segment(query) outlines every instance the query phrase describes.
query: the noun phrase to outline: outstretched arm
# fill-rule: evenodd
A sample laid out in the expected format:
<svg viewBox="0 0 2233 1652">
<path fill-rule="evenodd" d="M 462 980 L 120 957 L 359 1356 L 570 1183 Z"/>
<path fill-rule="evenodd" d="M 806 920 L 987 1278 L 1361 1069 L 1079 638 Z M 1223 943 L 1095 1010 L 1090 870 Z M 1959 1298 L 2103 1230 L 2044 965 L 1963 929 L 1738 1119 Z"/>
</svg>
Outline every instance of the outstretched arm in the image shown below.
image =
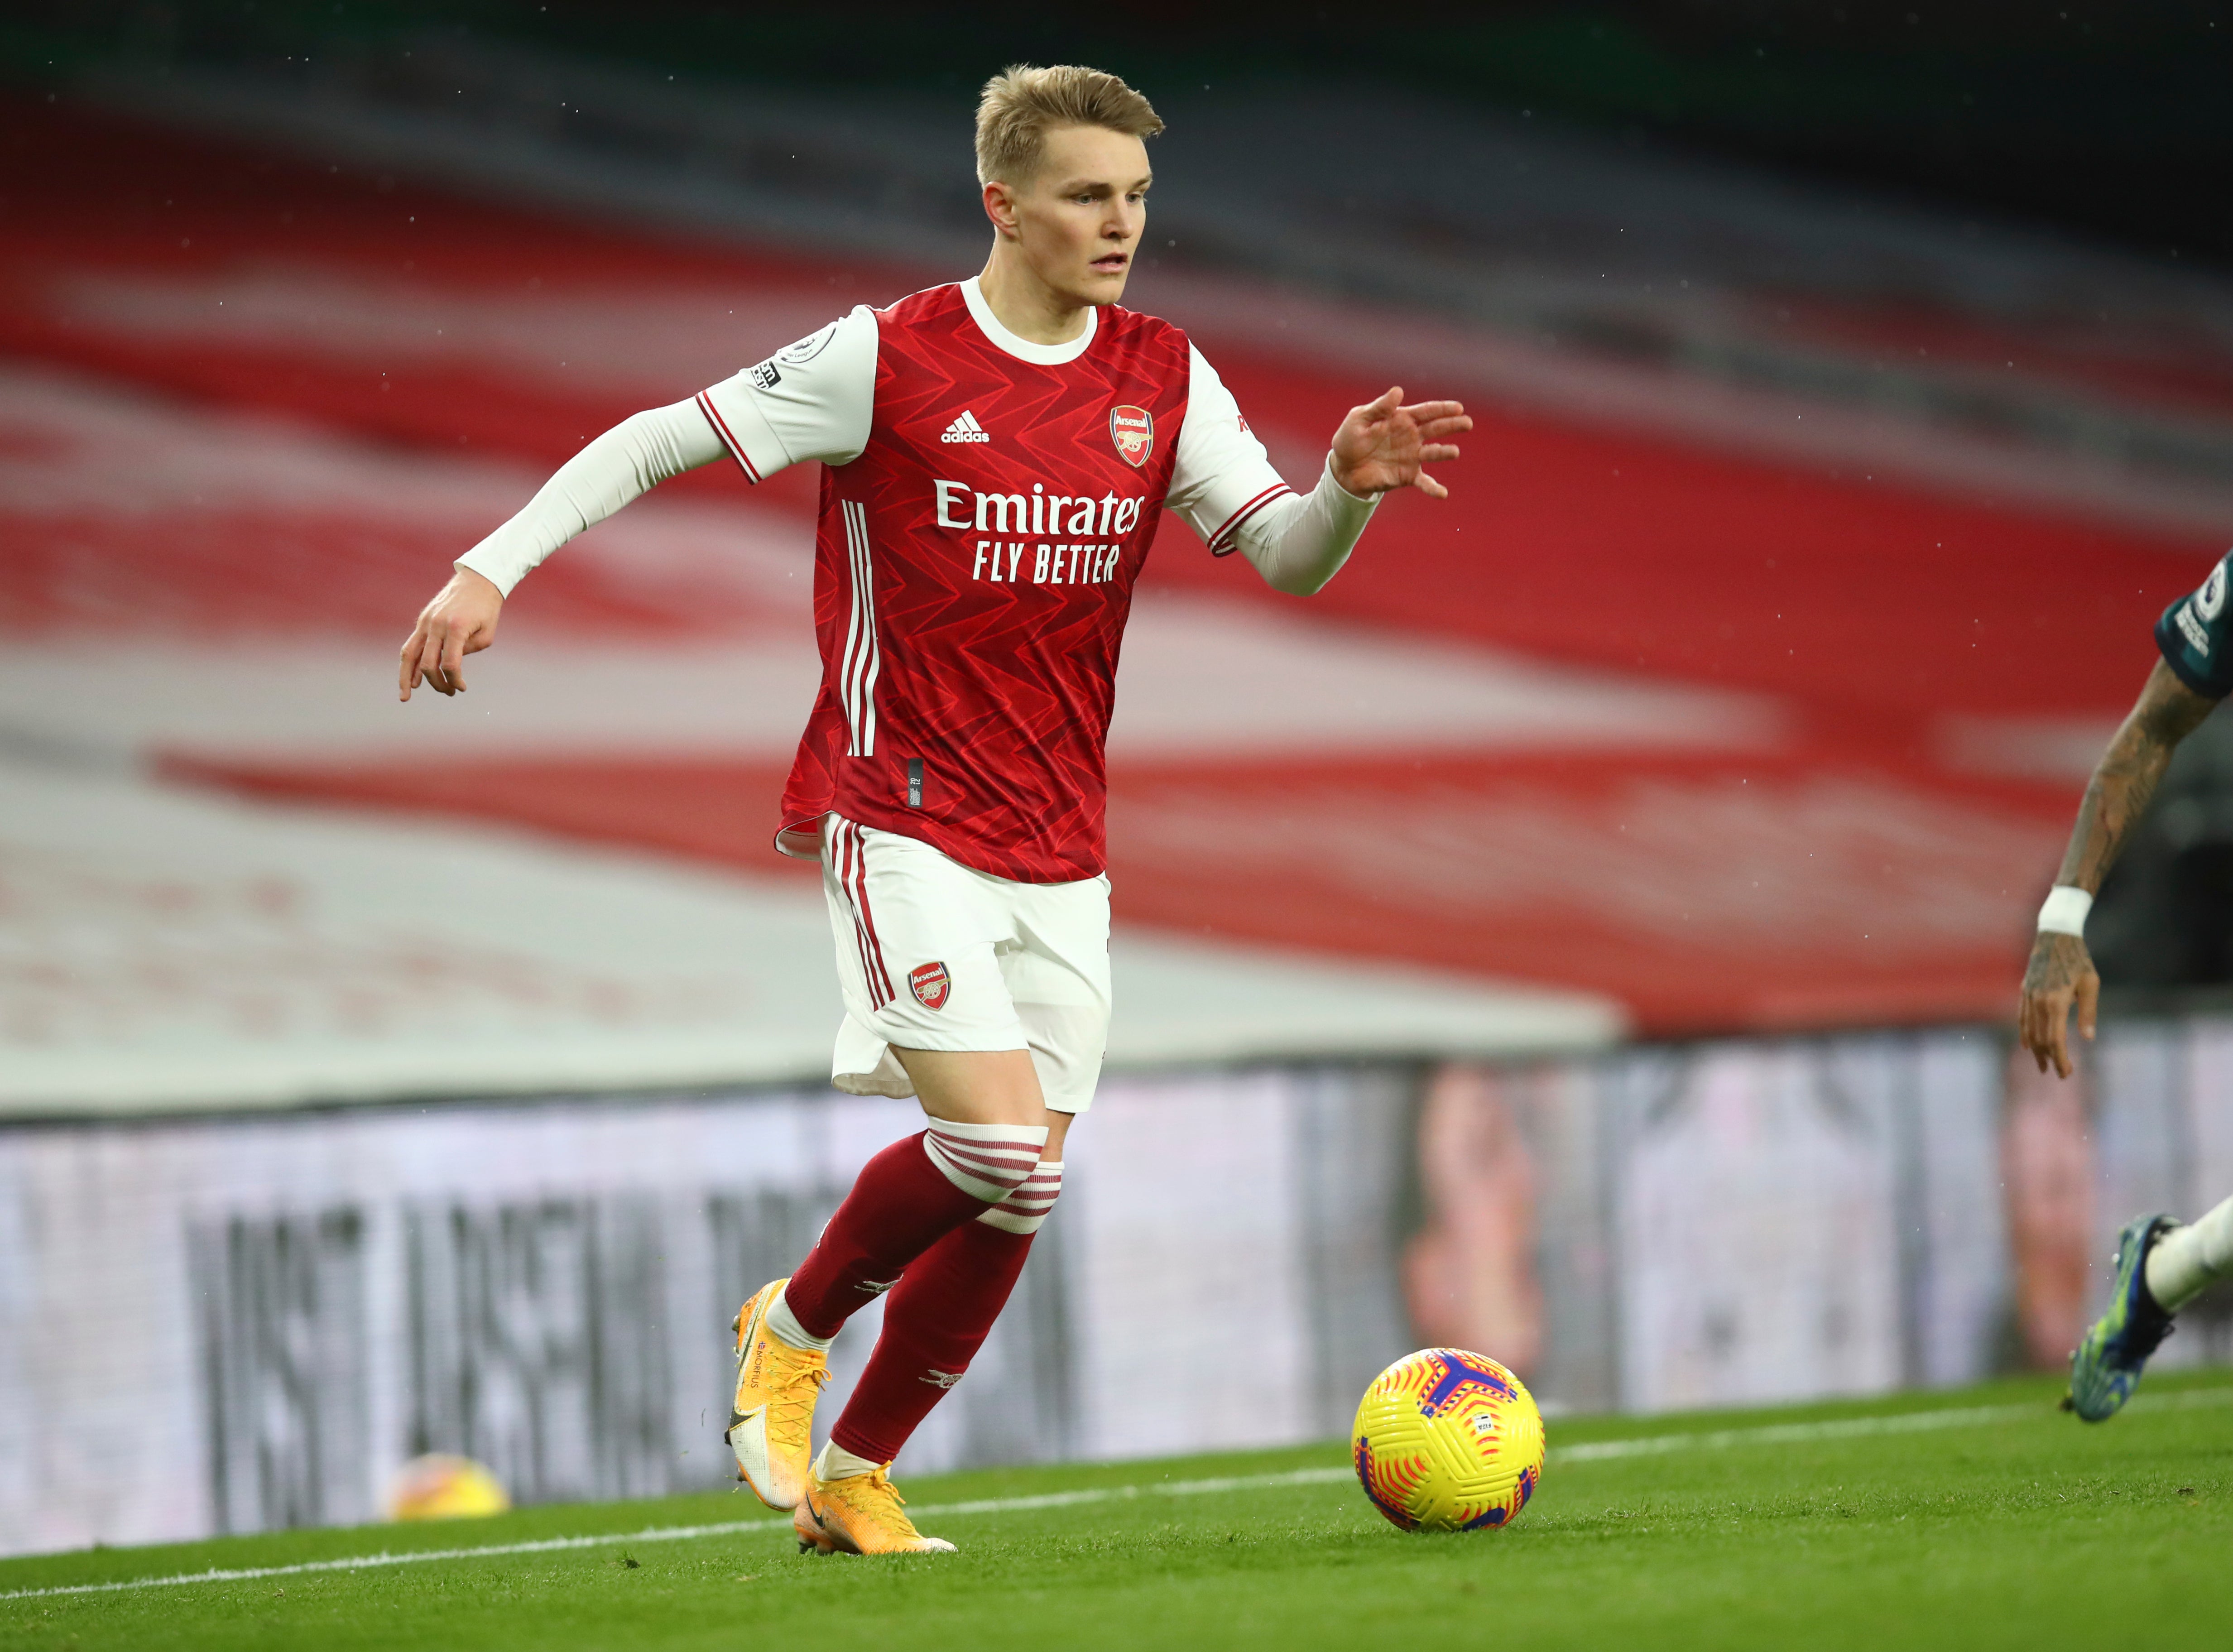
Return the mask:
<svg viewBox="0 0 2233 1652">
<path fill-rule="evenodd" d="M 877 331 L 874 313 L 857 306 L 850 315 L 688 401 L 636 414 L 591 442 L 565 464 L 521 511 L 458 561 L 456 575 L 427 606 L 400 654 L 399 691 L 404 701 L 422 680 L 446 696 L 464 691 L 463 657 L 491 646 L 505 599 L 524 575 L 560 546 L 667 478 L 729 455 L 755 484 L 792 464 L 817 460 L 837 465 L 858 456 L 869 439 L 876 372 Z"/>
<path fill-rule="evenodd" d="M 1280 500 L 1237 536 L 1238 543 L 1267 583 L 1287 594 L 1309 595 L 1322 589 L 1345 562 L 1382 494 L 1412 485 L 1436 498 L 1448 498 L 1447 489 L 1424 472 L 1424 465 L 1457 458 L 1460 451 L 1447 439 L 1471 428 L 1472 421 L 1454 400 L 1404 406 L 1397 387 L 1371 403 L 1351 410 L 1337 431 L 1319 485 L 1309 495 Z"/>
<path fill-rule="evenodd" d="M 667 478 L 722 458 L 726 449 L 695 400 L 638 413 L 590 442 L 557 472 L 524 509 L 459 560 L 454 575 L 421 613 L 400 655 L 399 697 L 406 702 L 421 681 L 447 697 L 465 690 L 461 660 L 492 644 L 504 602 L 512 587 L 553 550 Z"/>
<path fill-rule="evenodd" d="M 2057 885 L 2094 894 L 2151 802 L 2178 743 L 2200 725 L 2217 703 L 2183 684 L 2168 665 L 2157 661 L 2138 700 L 2100 760 L 2087 786 L 2057 879 Z M 2018 1019 L 2021 1041 L 2044 1073 L 2050 1064 L 2064 1078 L 2073 1070 L 2067 1044 L 2067 1021 L 2074 1005 L 2080 1034 L 2090 1040 L 2095 1033 L 2099 979 L 2081 935 L 2041 930 L 2034 941 L 2022 987 Z"/>
<path fill-rule="evenodd" d="M 1473 426 L 1460 403 L 1445 400 L 1405 406 L 1400 387 L 1349 413 L 1340 425 L 1312 489 L 1300 496 L 1291 491 L 1211 365 L 1190 347 L 1190 404 L 1181 433 L 1168 504 L 1188 521 L 1214 556 L 1240 550 L 1273 589 L 1308 595 L 1323 588 L 1344 565 L 1383 494 L 1412 485 L 1437 498 L 1448 492 L 1423 467 L 1459 456 L 1450 439 Z"/>
</svg>

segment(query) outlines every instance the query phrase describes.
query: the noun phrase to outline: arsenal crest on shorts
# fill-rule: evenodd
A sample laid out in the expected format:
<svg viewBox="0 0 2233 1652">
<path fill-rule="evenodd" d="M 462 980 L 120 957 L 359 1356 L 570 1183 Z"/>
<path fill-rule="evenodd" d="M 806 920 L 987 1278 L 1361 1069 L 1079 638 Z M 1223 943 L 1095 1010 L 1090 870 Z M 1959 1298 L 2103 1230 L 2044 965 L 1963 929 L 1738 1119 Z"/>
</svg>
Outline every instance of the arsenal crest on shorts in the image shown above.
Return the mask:
<svg viewBox="0 0 2233 1652">
<path fill-rule="evenodd" d="M 1135 467 L 1142 466 L 1151 454 L 1154 442 L 1154 428 L 1151 413 L 1140 406 L 1126 405 L 1113 408 L 1110 414 L 1110 427 L 1113 442 L 1120 457 Z"/>
<path fill-rule="evenodd" d="M 915 998 L 926 1007 L 934 1011 L 941 1010 L 949 996 L 952 981 L 943 962 L 933 961 L 917 966 L 908 973 L 908 983 Z"/>
</svg>

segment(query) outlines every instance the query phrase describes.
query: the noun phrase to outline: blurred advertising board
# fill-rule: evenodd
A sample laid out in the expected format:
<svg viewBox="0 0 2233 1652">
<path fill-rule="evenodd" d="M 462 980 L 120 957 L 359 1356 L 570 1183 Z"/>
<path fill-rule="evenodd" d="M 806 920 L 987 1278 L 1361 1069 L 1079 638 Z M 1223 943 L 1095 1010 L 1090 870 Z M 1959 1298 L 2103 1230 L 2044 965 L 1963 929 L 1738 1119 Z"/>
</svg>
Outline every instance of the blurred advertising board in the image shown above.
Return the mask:
<svg viewBox="0 0 2233 1652">
<path fill-rule="evenodd" d="M 1709 1408 L 1946 1384 L 2060 1359 L 2103 1291 L 2115 1227 L 2144 1209 L 2193 1215 L 2233 1188 L 2233 1020 L 2192 1018 L 2109 1026 L 2080 1084 L 2042 1083 L 1984 1029 L 1635 1048 L 1605 1056 L 1508 1065 L 1323 1064 L 1112 1077 L 1076 1135 L 1065 1192 L 1008 1313 L 968 1376 L 908 1449 L 903 1472 L 1000 1461 L 1136 1457 L 1338 1437 L 1366 1381 L 1396 1355 L 1429 1342 L 1479 1347 L 1519 1366 L 1552 1411 Z M 457 1451 L 488 1461 L 522 1501 L 647 1495 L 726 1485 L 729 1319 L 748 1291 L 796 1263 L 865 1157 L 916 1124 L 912 1105 L 798 1090 L 423 1104 L 15 1128 L 0 1133 L 0 1551 L 48 1550 L 375 1518 L 388 1477 L 420 1451 Z M 2205 1299 L 2161 1357 L 2187 1363 L 2233 1355 L 2233 1324 Z M 833 1418 L 876 1330 L 874 1309 L 847 1328 L 823 1419 Z M 1153 1345 L 1159 1381 L 1137 1382 L 1136 1350 Z"/>
</svg>

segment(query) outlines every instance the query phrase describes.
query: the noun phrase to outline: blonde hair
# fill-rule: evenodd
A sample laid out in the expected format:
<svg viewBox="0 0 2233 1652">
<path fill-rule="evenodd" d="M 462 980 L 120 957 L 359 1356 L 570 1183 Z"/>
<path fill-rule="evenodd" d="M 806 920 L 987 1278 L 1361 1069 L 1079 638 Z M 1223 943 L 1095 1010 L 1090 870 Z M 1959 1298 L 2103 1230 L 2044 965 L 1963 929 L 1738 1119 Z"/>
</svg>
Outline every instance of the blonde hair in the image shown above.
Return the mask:
<svg viewBox="0 0 2233 1652">
<path fill-rule="evenodd" d="M 1095 127 L 1143 139 L 1160 133 L 1165 127 L 1147 99 L 1115 75 L 1077 65 L 1036 66 L 1012 65 L 986 82 L 977 113 L 975 146 L 980 184 L 999 180 L 1016 186 L 1030 182 L 1042 164 L 1046 137 L 1051 131 L 1067 127 Z"/>
</svg>

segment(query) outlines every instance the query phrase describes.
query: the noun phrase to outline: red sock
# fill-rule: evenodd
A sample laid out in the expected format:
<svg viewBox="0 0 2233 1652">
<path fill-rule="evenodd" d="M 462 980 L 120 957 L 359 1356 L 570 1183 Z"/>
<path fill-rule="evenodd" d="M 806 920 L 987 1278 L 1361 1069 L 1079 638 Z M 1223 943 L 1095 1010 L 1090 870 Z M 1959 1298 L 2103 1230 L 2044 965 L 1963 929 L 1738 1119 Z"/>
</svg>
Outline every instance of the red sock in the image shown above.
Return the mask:
<svg viewBox="0 0 2233 1652">
<path fill-rule="evenodd" d="M 921 1131 L 890 1145 L 869 1160 L 814 1247 L 784 1286 L 784 1300 L 802 1327 L 815 1337 L 833 1337 L 852 1313 L 898 1281 L 908 1266 L 953 1228 L 970 1224 L 990 1203 L 957 1187 L 930 1158 Z"/>
<path fill-rule="evenodd" d="M 1010 1296 L 1024 1265 L 1032 1238 L 971 1219 L 949 1232 L 910 1265 L 888 1299 L 881 1337 L 830 1438 L 841 1448 L 875 1462 L 889 1463 L 923 1420 L 967 1368 Z"/>
</svg>

